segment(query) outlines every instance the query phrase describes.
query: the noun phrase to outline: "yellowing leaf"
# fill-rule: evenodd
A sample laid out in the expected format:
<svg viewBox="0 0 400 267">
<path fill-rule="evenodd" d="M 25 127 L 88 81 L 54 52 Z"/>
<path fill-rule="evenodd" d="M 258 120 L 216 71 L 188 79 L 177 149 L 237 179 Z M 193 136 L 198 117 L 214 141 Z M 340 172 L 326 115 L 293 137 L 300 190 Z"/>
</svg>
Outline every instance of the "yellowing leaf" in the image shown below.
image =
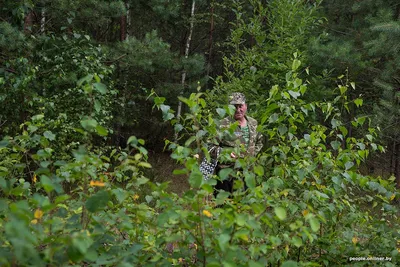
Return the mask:
<svg viewBox="0 0 400 267">
<path fill-rule="evenodd" d="M 133 197 L 134 200 L 138 200 L 139 199 L 139 195 L 137 194 L 136 193 Z"/>
<path fill-rule="evenodd" d="M 305 216 L 309 214 L 309 211 L 307 210 L 303 210 L 302 212 L 303 216 Z"/>
<path fill-rule="evenodd" d="M 358 243 L 358 238 L 357 237 L 353 237 L 352 240 L 352 242 L 354 245 Z"/>
<path fill-rule="evenodd" d="M 37 181 L 37 177 L 35 173 L 32 179 L 33 183 L 36 183 Z"/>
<path fill-rule="evenodd" d="M 391 201 L 395 198 L 395 194 L 391 195 L 390 199 Z"/>
<path fill-rule="evenodd" d="M 32 220 L 31 221 L 32 224 L 37 224 L 38 222 L 38 220 L 36 219 L 34 219 Z"/>
<path fill-rule="evenodd" d="M 204 215 L 210 218 L 211 216 L 212 218 L 212 215 L 209 211 L 205 210 L 203 210 L 203 215 Z"/>
<path fill-rule="evenodd" d="M 105 186 L 105 183 L 100 181 L 92 181 L 94 180 L 90 181 L 90 186 L 94 186 L 103 187 Z"/>
<path fill-rule="evenodd" d="M 37 209 L 36 211 L 35 209 L 34 216 L 36 219 L 41 219 L 43 215 L 43 211 L 40 210 L 40 209 Z"/>
</svg>

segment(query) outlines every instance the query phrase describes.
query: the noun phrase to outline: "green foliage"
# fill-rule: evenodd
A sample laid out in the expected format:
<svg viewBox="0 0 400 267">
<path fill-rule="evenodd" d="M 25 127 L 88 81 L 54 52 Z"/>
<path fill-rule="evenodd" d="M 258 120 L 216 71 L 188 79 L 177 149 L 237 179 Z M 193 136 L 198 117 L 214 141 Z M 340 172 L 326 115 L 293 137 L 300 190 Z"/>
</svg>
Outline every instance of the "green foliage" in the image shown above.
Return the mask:
<svg viewBox="0 0 400 267">
<path fill-rule="evenodd" d="M 257 105 L 260 110 L 266 108 L 263 101 L 271 88 L 274 84 L 284 85 L 286 80 L 282 79 L 289 70 L 297 70 L 296 64 L 292 66 L 293 56 L 297 59 L 302 60 L 306 41 L 312 31 L 320 22 L 316 13 L 318 4 L 309 5 L 300 1 L 271 1 L 266 4 L 261 1 L 251 1 L 247 4 L 237 1 L 234 6 L 236 17 L 232 23 L 233 27 L 228 45 L 232 52 L 224 58 L 224 78 L 218 77 L 215 88 L 211 93 L 216 99 L 225 100 L 220 96 L 225 96 L 233 91 L 239 91 L 245 93 L 251 101 L 258 100 Z"/>
<path fill-rule="evenodd" d="M 190 241 L 202 244 L 203 250 L 197 253 L 199 260 L 208 264 L 246 266 L 249 261 L 259 262 L 264 265 L 293 260 L 301 264 L 346 265 L 351 255 L 390 255 L 392 262 L 386 263 L 393 267 L 398 257 L 396 242 L 400 233 L 390 228 L 398 221 L 397 211 L 392 202 L 398 195 L 393 183 L 383 179 L 364 176 L 357 172 L 357 166 L 366 159 L 371 151 L 384 149 L 373 142 L 378 132 L 371 128 L 364 138 L 358 139 L 349 136 L 341 120 L 341 104 L 347 109 L 352 105 L 362 105 L 362 100 L 348 101 L 345 88 L 340 86 L 336 90 L 338 95 L 333 102 L 319 102 L 307 103 L 302 99 L 307 89 L 294 71 L 287 75 L 287 86 L 282 88 L 276 86 L 272 87 L 262 119 L 262 132 L 270 139 L 265 153 L 256 158 L 247 158 L 239 160 L 237 166 L 243 171 L 227 169 L 214 178 L 223 180 L 228 173 L 237 178 L 235 186 L 238 190 L 234 192 L 231 200 L 227 199 L 228 193 L 222 192 L 215 198 L 215 206 L 208 202 L 203 208 L 205 217 L 210 217 L 212 221 L 209 227 L 205 221 L 205 229 L 213 230 L 190 234 L 205 239 Z M 188 173 L 191 186 L 202 190 L 196 192 L 203 198 L 213 191 L 211 185 L 215 184 L 215 180 L 203 181 L 199 172 L 197 160 L 189 156 L 201 151 L 206 144 L 220 133 L 214 132 L 219 119 L 211 118 L 201 94 L 192 94 L 189 99 L 181 99 L 192 111 L 179 121 L 187 126 L 177 127 L 193 133 L 183 146 L 168 142 L 168 147 L 173 150 L 172 157 L 184 164 L 186 168 L 178 173 Z M 308 119 L 314 112 L 322 115 L 329 126 L 316 124 L 314 119 Z M 354 127 L 363 127 L 366 122 L 365 117 L 358 117 L 352 123 Z M 245 192 L 241 191 L 244 180 L 250 189 Z M 161 108 L 165 105 L 162 99 L 158 98 L 157 105 Z M 229 151 L 224 151 L 220 160 L 229 156 Z M 170 208 L 176 211 L 177 207 L 175 202 Z M 189 198 L 193 199 L 195 193 L 190 193 Z M 224 114 L 221 108 L 217 113 Z M 177 122 L 171 117 L 172 124 Z M 388 245 L 382 249 L 381 244 Z M 197 145 L 188 148 L 192 143 Z M 182 231 L 179 227 L 175 231 Z"/>
<path fill-rule="evenodd" d="M 226 77 L 217 79 L 215 94 L 203 94 L 193 86 L 202 73 L 204 58 L 198 55 L 183 59 L 176 53 L 179 41 L 167 42 L 163 37 L 184 35 L 186 28 L 155 32 L 143 31 L 107 51 L 96 43 L 88 33 L 106 42 L 118 26 L 112 18 L 124 15 L 126 6 L 122 1 L 59 1 L 43 1 L 49 24 L 48 31 L 55 30 L 55 34 L 32 35 L 28 44 L 33 50 L 20 55 L 22 35 L 11 32 L 12 27 L 21 29 L 27 12 L 40 6 L 30 1 L 6 3 L 4 16 L 7 20 L 20 22 L 0 25 L 9 40 L 16 40 L 2 61 L 0 84 L 0 102 L 3 108 L 0 118 L 1 133 L 0 154 L 0 265 L 5 266 L 86 265 L 125 266 L 203 265 L 208 266 L 312 266 L 347 265 L 350 257 L 387 256 L 392 258 L 385 266 L 396 266 L 399 262 L 399 249 L 398 211 L 393 202 L 400 197 L 391 180 L 361 175 L 357 169 L 372 151 L 384 150 L 376 142 L 378 131 L 370 126 L 367 116 L 347 116 L 353 109 L 365 106 L 365 100 L 354 94 L 355 84 L 346 81 L 329 88 L 333 96 L 331 101 L 310 101 L 307 95 L 310 87 L 318 87 L 319 79 L 314 83 L 305 79 L 308 68 L 302 65 L 307 60 L 303 51 L 308 34 L 319 23 L 315 14 L 316 6 L 306 5 L 314 1 L 265 1 L 235 2 L 232 37 L 229 45 L 234 53 L 225 59 Z M 134 121 L 145 117 L 147 99 L 153 100 L 164 121 L 156 125 L 159 130 L 168 123 L 179 134 L 178 142 L 166 141 L 166 147 L 182 167 L 173 173 L 187 176 L 191 188 L 180 195 L 168 193 L 168 183 L 151 183 L 143 171 L 152 167 L 147 161 L 149 156 L 143 139 L 131 135 L 124 150 L 105 146 L 105 141 L 111 133 L 113 120 Z M 233 114 L 234 106 L 216 104 L 232 90 L 246 93 L 260 123 L 259 129 L 269 140 L 261 155 L 238 159 L 235 167 L 222 170 L 210 180 L 203 180 L 196 154 L 209 155 L 207 146 L 233 134 L 235 125 L 221 132 L 219 128 L 220 120 Z M 125 1 L 139 6 L 134 12 L 152 11 L 168 22 L 179 19 L 179 26 L 187 25 L 188 6 L 182 7 L 175 0 L 169 5 L 155 1 Z M 191 86 L 188 94 L 178 98 L 185 104 L 184 113 L 179 119 L 163 95 L 168 95 L 168 101 L 174 102 L 174 92 L 180 92 L 180 74 L 185 69 Z M 230 176 L 235 178 L 235 193 L 221 192 L 214 198 L 210 197 L 217 179 L 224 180 Z M 395 32 L 396 28 L 380 20 L 370 31 Z M 357 138 L 350 134 L 349 126 L 355 129 L 363 128 L 368 133 Z M 142 15 L 136 22 L 138 27 L 155 17 Z M 230 161 L 230 149 L 223 149 L 220 161 Z M 206 14 L 200 13 L 195 20 L 204 24 Z M 147 123 L 138 125 L 154 135 Z M 386 19 L 390 12 L 379 11 L 379 16 Z M 230 1 L 212 5 L 230 7 Z M 155 88 L 151 96 L 147 97 L 149 88 Z M 235 148 L 235 154 L 240 154 L 242 148 Z M 383 52 L 375 45 L 375 53 Z M 353 8 L 362 8 L 368 1 Z M 242 190 L 245 182 L 249 190 Z"/>
<path fill-rule="evenodd" d="M 3 53 L 8 52 L 14 52 L 19 50 L 23 47 L 26 42 L 25 36 L 19 31 L 10 24 L 6 22 L 1 22 L 0 25 L 0 48 L 2 49 Z"/>
<path fill-rule="evenodd" d="M 393 99 L 399 86 L 398 65 L 399 60 L 398 53 L 399 49 L 398 12 L 397 1 L 341 1 L 323 2 L 321 6 L 321 13 L 327 20 L 318 37 L 311 38 L 310 47 L 308 53 L 311 60 L 311 68 L 322 71 L 320 76 L 324 76 L 325 82 L 319 86 L 311 89 L 315 95 L 319 95 L 320 99 L 326 98 L 330 92 L 329 87 L 336 82 L 336 78 L 346 72 L 346 78 L 357 82 L 357 88 L 351 92 L 350 97 L 356 98 L 362 95 L 364 102 L 363 106 L 354 111 L 353 113 L 371 115 L 375 117 L 375 125 L 379 125 L 381 129 L 385 129 L 381 134 L 381 142 L 390 146 L 392 141 L 397 139 L 396 135 L 398 131 L 395 127 L 398 116 L 396 112 L 398 103 Z M 321 90 L 322 85 L 326 88 Z"/>
<path fill-rule="evenodd" d="M 260 130 L 269 137 L 270 144 L 266 151 L 256 158 L 251 157 L 239 159 L 235 168 L 222 171 L 211 180 L 203 180 L 195 154 L 205 150 L 205 143 L 232 133 L 229 129 L 221 133 L 218 129 L 219 120 L 226 114 L 232 114 L 232 106 L 225 106 L 219 110 L 219 118 L 215 118 L 208 110 L 208 105 L 202 93 L 194 93 L 188 98 L 180 98 L 189 111 L 178 121 L 163 97 L 154 97 L 155 104 L 161 111 L 165 120 L 171 121 L 186 141 L 184 145 L 168 141 L 167 146 L 172 152 L 171 156 L 182 164 L 183 168 L 174 172 L 187 175 L 192 188 L 180 196 L 166 192 L 167 184 L 152 184 L 143 174 L 143 168 L 152 167 L 146 162 L 147 154 L 143 140 L 133 137 L 128 140 L 129 150 L 104 152 L 95 148 L 82 146 L 74 150 L 68 158 L 60 159 L 56 150 L 59 134 L 48 129 L 43 115 L 35 116 L 22 134 L 4 139 L 0 144 L 0 178 L 1 197 L 0 224 L 0 250 L 2 265 L 43 265 L 50 264 L 152 266 L 176 264 L 254 266 L 280 263 L 284 266 L 347 264 L 350 257 L 376 255 L 392 256 L 388 266 L 395 266 L 399 252 L 395 247 L 400 234 L 394 226 L 398 219 L 392 202 L 398 195 L 392 182 L 359 174 L 356 169 L 358 164 L 365 159 L 369 151 L 381 148 L 373 143 L 375 131 L 370 128 L 370 134 L 363 139 L 349 138 L 341 122 L 339 108 L 347 90 L 338 88 L 339 95 L 336 102 L 306 103 L 302 99 L 306 90 L 294 71 L 287 75 L 287 87 L 274 86 L 267 101 L 271 109 L 265 110 Z M 205 200 L 213 191 L 216 179 L 224 179 L 229 175 L 236 177 L 234 193 L 221 192 L 211 201 Z M 313 124 L 307 119 L 314 111 L 323 115 L 330 126 Z M 88 120 L 83 131 L 90 130 L 96 125 Z M 354 122 L 355 127 L 365 123 L 365 119 L 357 118 Z M 230 151 L 224 149 L 220 159 L 229 158 Z M 32 157 L 34 164 L 26 166 L 26 157 Z M 250 189 L 242 191 L 244 180 Z"/>
<path fill-rule="evenodd" d="M 0 119 L 3 124 L 3 134 L 13 133 L 20 124 L 37 114 L 44 114 L 47 123 L 54 122 L 52 131 L 58 131 L 65 142 L 75 142 L 81 140 L 78 128 L 92 128 L 104 136 L 107 132 L 112 118 L 110 108 L 116 93 L 108 79 L 113 68 L 103 64 L 104 54 L 102 49 L 91 44 L 89 37 L 78 34 L 69 37 L 65 35 L 61 37 L 54 36 L 41 38 L 37 41 L 37 53 L 31 56 L 37 64 L 33 63 L 26 58 L 20 58 L 6 62 L 6 67 L 13 70 L 12 72 L 4 70 L 6 75 L 2 81 L 2 91 L 1 104 L 5 107 Z M 56 122 L 61 118 L 62 122 Z"/>
</svg>

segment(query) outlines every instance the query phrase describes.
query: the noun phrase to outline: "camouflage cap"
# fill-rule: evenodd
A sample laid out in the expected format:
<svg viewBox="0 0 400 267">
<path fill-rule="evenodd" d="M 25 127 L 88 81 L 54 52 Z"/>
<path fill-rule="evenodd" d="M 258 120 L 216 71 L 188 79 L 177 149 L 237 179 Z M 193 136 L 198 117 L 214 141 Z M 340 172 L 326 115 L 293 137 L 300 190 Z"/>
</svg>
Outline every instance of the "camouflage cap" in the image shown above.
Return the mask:
<svg viewBox="0 0 400 267">
<path fill-rule="evenodd" d="M 229 98 L 229 103 L 233 105 L 238 104 L 244 104 L 246 103 L 246 99 L 244 94 L 243 93 L 235 92 L 236 93 L 232 93 Z"/>
</svg>

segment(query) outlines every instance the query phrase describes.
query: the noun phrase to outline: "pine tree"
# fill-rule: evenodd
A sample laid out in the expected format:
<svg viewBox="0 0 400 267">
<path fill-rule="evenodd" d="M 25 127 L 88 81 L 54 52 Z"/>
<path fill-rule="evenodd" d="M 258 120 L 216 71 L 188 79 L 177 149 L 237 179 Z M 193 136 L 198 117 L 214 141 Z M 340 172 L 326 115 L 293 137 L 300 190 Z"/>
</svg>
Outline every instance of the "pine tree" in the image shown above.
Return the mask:
<svg viewBox="0 0 400 267">
<path fill-rule="evenodd" d="M 333 79 L 343 74 L 347 74 L 346 79 L 356 82 L 356 88 L 350 92 L 349 97 L 354 99 L 361 96 L 364 100 L 363 109 L 357 110 L 353 116 L 362 115 L 375 116 L 374 124 L 379 125 L 382 130 L 382 142 L 387 145 L 389 151 L 393 156 L 391 172 L 396 174 L 400 187 L 400 177 L 397 156 L 399 154 L 397 146 L 398 134 L 398 111 L 397 90 L 400 86 L 400 53 L 400 28 L 399 24 L 400 14 L 400 4 L 397 0 L 359 1 L 351 1 L 338 0 L 323 3 L 323 13 L 327 19 L 322 34 L 310 42 L 309 55 L 312 59 L 312 68 L 316 70 L 325 70 L 319 74 L 326 76 L 325 83 L 319 89 L 321 98 L 329 95 L 329 89 L 321 90 L 321 88 L 330 88 Z"/>
</svg>

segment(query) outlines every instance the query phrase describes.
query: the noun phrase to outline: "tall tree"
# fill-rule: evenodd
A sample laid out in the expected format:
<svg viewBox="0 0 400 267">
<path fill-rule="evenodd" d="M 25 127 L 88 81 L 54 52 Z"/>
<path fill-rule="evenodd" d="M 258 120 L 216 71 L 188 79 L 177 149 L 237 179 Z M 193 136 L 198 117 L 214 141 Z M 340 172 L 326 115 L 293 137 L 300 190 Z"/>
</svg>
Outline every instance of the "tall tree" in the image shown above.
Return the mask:
<svg viewBox="0 0 400 267">
<path fill-rule="evenodd" d="M 195 5 L 196 1 L 194 0 L 192 0 L 191 16 L 189 32 L 186 42 L 184 55 L 185 59 L 188 59 L 189 55 L 190 44 L 191 42 L 194 26 L 194 21 Z M 181 82 L 182 88 L 180 94 L 182 96 L 185 89 L 185 86 L 187 71 L 185 68 L 182 72 L 182 78 Z M 180 100 L 178 103 L 177 115 L 178 119 L 179 119 L 181 115 L 182 103 Z M 177 134 L 175 137 L 175 140 L 177 140 Z"/>
<path fill-rule="evenodd" d="M 230 37 L 229 45 L 225 53 L 230 56 L 224 58 L 224 76 L 217 79 L 217 86 L 211 94 L 213 98 L 221 100 L 231 91 L 241 91 L 247 93 L 250 103 L 257 105 L 259 110 L 265 109 L 265 99 L 268 95 L 272 85 L 278 84 L 283 86 L 286 84 L 285 75 L 292 67 L 293 59 L 306 61 L 305 54 L 308 39 L 314 27 L 318 25 L 319 18 L 316 12 L 318 5 L 302 1 L 282 0 L 283 1 L 273 0 L 266 3 L 262 1 L 250 1 L 250 4 L 237 1 L 233 7 L 236 17 L 232 20 L 233 28 Z"/>
<path fill-rule="evenodd" d="M 398 165 L 397 154 L 397 144 L 399 139 L 397 122 L 399 117 L 398 111 L 397 90 L 400 86 L 400 64 L 399 47 L 400 37 L 399 33 L 400 5 L 397 0 L 357 1 L 349 1 L 335 0 L 337 1 L 324 2 L 322 11 L 327 19 L 322 34 L 317 38 L 311 41 L 309 55 L 312 67 L 315 71 L 321 70 L 320 75 L 326 77 L 327 84 L 332 84 L 330 77 L 335 78 L 346 73 L 345 79 L 356 82 L 356 89 L 349 91 L 349 97 L 354 99 L 360 96 L 364 99 L 363 107 L 354 112 L 354 116 L 363 115 L 374 116 L 374 125 L 380 125 L 382 142 L 386 144 L 388 150 L 394 159 L 392 164 L 391 172 L 397 175 L 400 187 L 400 175 L 396 169 Z M 322 86 L 314 90 L 322 97 L 329 95 L 329 90 L 321 90 Z"/>
</svg>

